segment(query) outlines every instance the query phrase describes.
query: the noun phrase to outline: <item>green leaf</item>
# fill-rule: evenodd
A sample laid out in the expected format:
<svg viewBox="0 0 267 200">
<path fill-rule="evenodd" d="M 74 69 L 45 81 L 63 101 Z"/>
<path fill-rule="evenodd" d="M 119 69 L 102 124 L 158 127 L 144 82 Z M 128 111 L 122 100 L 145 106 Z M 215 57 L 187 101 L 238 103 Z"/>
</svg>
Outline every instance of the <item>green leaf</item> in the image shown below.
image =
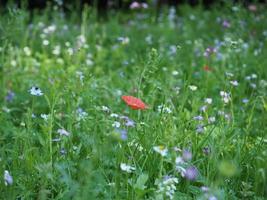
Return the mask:
<svg viewBox="0 0 267 200">
<path fill-rule="evenodd" d="M 141 174 L 138 178 L 134 186 L 134 188 L 141 190 L 145 190 L 146 188 L 146 186 L 145 185 L 149 177 L 147 174 Z"/>
</svg>

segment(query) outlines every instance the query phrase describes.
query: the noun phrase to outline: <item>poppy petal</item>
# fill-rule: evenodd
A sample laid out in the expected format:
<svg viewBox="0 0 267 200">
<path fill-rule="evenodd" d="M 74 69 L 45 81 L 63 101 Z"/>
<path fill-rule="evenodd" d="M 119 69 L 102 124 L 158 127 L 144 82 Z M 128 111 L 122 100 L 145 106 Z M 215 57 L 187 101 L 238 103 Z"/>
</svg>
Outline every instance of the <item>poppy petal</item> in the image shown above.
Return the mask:
<svg viewBox="0 0 267 200">
<path fill-rule="evenodd" d="M 131 96 L 122 96 L 123 101 L 129 106 L 133 109 L 136 110 L 140 109 L 142 110 L 147 108 L 146 104 L 141 100 L 135 97 Z"/>
</svg>

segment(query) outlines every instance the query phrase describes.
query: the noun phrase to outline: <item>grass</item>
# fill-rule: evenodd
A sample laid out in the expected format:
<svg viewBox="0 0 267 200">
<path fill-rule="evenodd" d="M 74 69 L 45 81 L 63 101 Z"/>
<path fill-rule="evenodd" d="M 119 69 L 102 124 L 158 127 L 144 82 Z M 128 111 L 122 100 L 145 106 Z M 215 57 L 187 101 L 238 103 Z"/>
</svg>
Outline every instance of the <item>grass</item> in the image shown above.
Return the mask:
<svg viewBox="0 0 267 200">
<path fill-rule="evenodd" d="M 154 10 L 142 10 L 125 13 L 110 11 L 108 20 L 98 21 L 94 10 L 89 8 L 84 9 L 80 17 L 76 11 L 65 16 L 60 10 L 47 9 L 41 13 L 34 13 L 32 18 L 27 10 L 10 9 L 0 17 L 0 65 L 1 69 L 0 154 L 0 194 L 3 199 L 171 199 L 249 199 L 266 200 L 266 167 L 267 73 L 266 69 L 267 61 L 267 14 L 265 6 L 259 7 L 255 13 L 243 7 L 229 6 L 207 10 L 182 6 L 175 15 L 166 8 L 156 21 Z M 133 110 L 122 101 L 121 95 L 131 95 L 141 99 L 150 107 L 145 110 Z M 30 95 L 30 87 L 37 87 L 44 93 L 40 96 Z"/>
</svg>

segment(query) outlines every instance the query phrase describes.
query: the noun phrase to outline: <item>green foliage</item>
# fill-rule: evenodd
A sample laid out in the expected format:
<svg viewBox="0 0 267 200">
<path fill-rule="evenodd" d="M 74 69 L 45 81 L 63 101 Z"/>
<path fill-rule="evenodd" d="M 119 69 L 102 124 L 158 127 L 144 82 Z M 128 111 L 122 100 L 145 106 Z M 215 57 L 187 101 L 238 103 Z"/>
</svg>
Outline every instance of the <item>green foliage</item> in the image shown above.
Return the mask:
<svg viewBox="0 0 267 200">
<path fill-rule="evenodd" d="M 164 8 L 156 21 L 153 10 L 147 9 L 129 11 L 129 13 L 116 13 L 110 10 L 107 21 L 97 21 L 96 10 L 86 7 L 82 13 L 74 12 L 65 14 L 58 8 L 48 8 L 42 13 L 33 13 L 32 18 L 26 10 L 10 9 L 1 15 L 0 22 L 0 164 L 0 195 L 2 199 L 170 199 L 185 200 L 196 199 L 200 200 L 213 199 L 266 199 L 267 111 L 267 50 L 267 16 L 266 7 L 257 7 L 257 11 L 251 11 L 240 6 L 225 5 L 225 7 L 209 9 L 182 7 L 176 10 Z M 121 95 L 130 95 L 140 98 L 149 107 L 145 110 L 133 110 L 122 101 Z M 43 95 L 30 95 L 40 89 Z"/>
</svg>

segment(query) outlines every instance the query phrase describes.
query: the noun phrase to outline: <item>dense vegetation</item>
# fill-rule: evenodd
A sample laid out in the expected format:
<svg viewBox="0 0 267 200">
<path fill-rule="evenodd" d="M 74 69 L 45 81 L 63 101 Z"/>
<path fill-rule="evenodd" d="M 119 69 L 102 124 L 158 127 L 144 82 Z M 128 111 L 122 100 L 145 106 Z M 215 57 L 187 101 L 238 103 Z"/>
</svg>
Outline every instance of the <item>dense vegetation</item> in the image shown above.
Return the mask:
<svg viewBox="0 0 267 200">
<path fill-rule="evenodd" d="M 157 19 L 154 10 L 138 8 L 127 13 L 108 12 L 108 20 L 99 22 L 93 9 L 85 8 L 80 19 L 77 11 L 68 16 L 55 7 L 31 16 L 26 10 L 11 9 L 0 18 L 0 67 L 1 71 L 0 150 L 0 199 L 175 199 L 179 200 L 200 199 L 218 200 L 229 199 L 266 199 L 266 172 L 267 140 L 266 136 L 267 108 L 267 16 L 266 7 L 253 7 L 247 8 L 229 5 L 219 9 L 204 10 L 200 7 L 193 8 L 181 7 L 177 11 L 173 8 L 165 9 Z M 122 95 L 130 95 L 140 98 L 148 107 L 137 110 L 123 102 Z"/>
</svg>

